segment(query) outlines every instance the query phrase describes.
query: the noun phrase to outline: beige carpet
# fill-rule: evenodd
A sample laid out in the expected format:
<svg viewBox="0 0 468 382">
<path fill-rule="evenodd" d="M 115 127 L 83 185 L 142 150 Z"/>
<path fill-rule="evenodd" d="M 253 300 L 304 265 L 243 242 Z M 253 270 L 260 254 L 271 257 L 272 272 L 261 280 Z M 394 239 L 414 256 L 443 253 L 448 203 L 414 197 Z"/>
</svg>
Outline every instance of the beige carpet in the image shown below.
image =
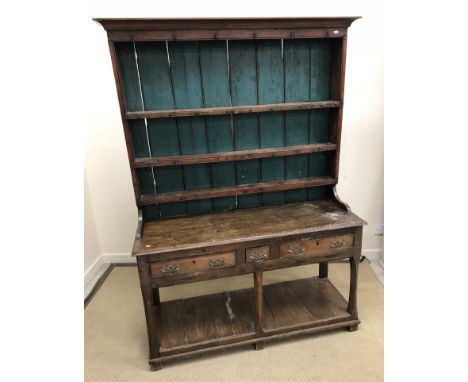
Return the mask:
<svg viewBox="0 0 468 382">
<path fill-rule="evenodd" d="M 383 286 L 365 261 L 360 267 L 358 297 L 359 316 L 362 322 L 357 332 L 351 332 L 341 329 L 331 332 L 266 343 L 264 350 L 254 351 L 251 345 L 164 363 L 163 370 L 151 372 L 147 363 L 147 342 L 144 312 L 136 267 L 116 267 L 84 311 L 85 327 L 85 381 L 230 381 L 370 381 L 375 382 L 383 380 Z M 240 289 L 254 285 L 250 275 L 183 285 L 160 290 L 162 301 L 178 298 L 218 292 L 227 289 Z M 265 283 L 308 277 L 319 273 L 317 264 L 265 273 Z M 329 277 L 345 297 L 347 297 L 349 274 L 349 264 L 331 264 Z"/>
</svg>

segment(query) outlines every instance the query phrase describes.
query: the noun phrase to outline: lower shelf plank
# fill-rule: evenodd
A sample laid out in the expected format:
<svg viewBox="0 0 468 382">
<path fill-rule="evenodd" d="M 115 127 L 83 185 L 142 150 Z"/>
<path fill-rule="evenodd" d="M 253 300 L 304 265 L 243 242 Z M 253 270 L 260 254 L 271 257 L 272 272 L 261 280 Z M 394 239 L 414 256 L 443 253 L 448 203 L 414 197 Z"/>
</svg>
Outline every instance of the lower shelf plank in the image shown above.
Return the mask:
<svg viewBox="0 0 468 382">
<path fill-rule="evenodd" d="M 347 302 L 330 281 L 324 278 L 307 278 L 278 284 L 266 285 L 264 289 L 265 310 L 264 327 L 266 332 L 271 332 L 280 331 L 284 328 L 293 328 L 298 326 L 315 322 L 321 320 L 343 318 L 349 317 L 347 310 Z"/>
<path fill-rule="evenodd" d="M 276 338 L 282 338 L 298 334 L 349 326 L 358 324 L 359 320 L 353 320 L 347 311 L 347 302 L 328 279 L 309 278 L 264 286 L 265 312 L 264 323 L 265 333 L 256 335 L 254 324 L 254 300 L 253 289 L 247 289 L 166 302 L 162 302 L 157 310 L 160 338 L 160 357 L 149 361 L 160 361 L 238 345 L 258 342 Z"/>
<path fill-rule="evenodd" d="M 166 302 L 163 302 L 157 310 L 158 320 L 160 327 L 160 339 L 161 353 L 179 348 L 184 348 L 214 340 L 248 334 L 254 334 L 253 289 L 245 289 L 236 291 L 222 293 Z"/>
</svg>

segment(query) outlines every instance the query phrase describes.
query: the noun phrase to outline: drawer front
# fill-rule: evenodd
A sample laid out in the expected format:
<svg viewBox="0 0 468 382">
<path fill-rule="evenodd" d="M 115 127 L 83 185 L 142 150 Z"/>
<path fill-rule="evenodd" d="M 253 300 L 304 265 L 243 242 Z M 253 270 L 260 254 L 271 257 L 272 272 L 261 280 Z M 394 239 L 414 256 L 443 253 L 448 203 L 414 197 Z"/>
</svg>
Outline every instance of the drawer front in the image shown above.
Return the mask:
<svg viewBox="0 0 468 382">
<path fill-rule="evenodd" d="M 235 251 L 220 253 L 210 255 L 193 257 L 163 262 L 152 263 L 150 266 L 152 277 L 162 277 L 188 273 L 230 267 L 235 265 L 236 261 Z"/>
<path fill-rule="evenodd" d="M 328 252 L 335 251 L 341 249 L 353 247 L 354 235 L 346 235 L 344 236 L 338 236 L 326 238 L 316 239 L 299 240 L 297 241 L 280 245 L 280 257 L 311 255 L 317 254 L 318 255 Z"/>
<path fill-rule="evenodd" d="M 270 256 L 269 246 L 264 246 L 260 247 L 252 248 L 247 248 L 246 251 L 246 262 L 257 262 L 267 260 L 271 257 Z"/>
</svg>

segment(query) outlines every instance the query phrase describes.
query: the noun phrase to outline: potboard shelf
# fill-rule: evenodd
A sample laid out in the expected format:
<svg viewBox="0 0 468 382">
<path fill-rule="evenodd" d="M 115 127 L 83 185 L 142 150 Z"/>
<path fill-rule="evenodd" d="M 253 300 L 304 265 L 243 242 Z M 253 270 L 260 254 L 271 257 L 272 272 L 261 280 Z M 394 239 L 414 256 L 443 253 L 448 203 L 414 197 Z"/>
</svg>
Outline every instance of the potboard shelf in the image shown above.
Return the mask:
<svg viewBox="0 0 468 382">
<path fill-rule="evenodd" d="M 335 151 L 338 145 L 331 143 L 323 143 L 321 144 L 313 144 L 261 149 L 245 150 L 226 152 L 187 155 L 175 156 L 136 158 L 134 162 L 135 168 L 153 167 L 157 167 L 177 165 L 187 165 L 231 161 L 235 161 L 256 159 L 297 155 L 328 151 Z"/>
<path fill-rule="evenodd" d="M 151 119 L 177 117 L 202 116 L 213 115 L 239 114 L 248 113 L 256 113 L 280 111 L 306 110 L 328 108 L 337 108 L 341 105 L 340 101 L 329 100 L 325 101 L 301 102 L 282 103 L 257 105 L 234 106 L 205 108 L 183 109 L 160 110 L 142 111 L 138 111 L 126 112 L 126 119 L 139 119 L 146 118 Z"/>
<path fill-rule="evenodd" d="M 215 198 L 227 196 L 244 195 L 264 192 L 281 191 L 311 187 L 315 187 L 327 185 L 333 185 L 337 183 L 336 179 L 329 177 L 315 177 L 311 178 L 296 179 L 240 185 L 188 191 L 178 191 L 152 195 L 141 195 L 141 205 L 176 202 L 210 198 Z"/>
<path fill-rule="evenodd" d="M 253 289 L 245 289 L 179 300 L 164 302 L 157 309 L 157 317 L 161 327 L 160 350 L 161 358 L 168 359 L 182 349 L 187 352 L 212 348 L 213 343 L 218 344 L 241 343 L 255 338 L 263 340 L 273 339 L 285 330 L 311 328 L 321 325 L 342 323 L 342 326 L 350 325 L 349 321 L 353 319 L 347 310 L 347 301 L 329 280 L 314 277 L 263 286 L 265 302 L 264 335 L 256 335 L 255 320 L 254 293 Z"/>
</svg>

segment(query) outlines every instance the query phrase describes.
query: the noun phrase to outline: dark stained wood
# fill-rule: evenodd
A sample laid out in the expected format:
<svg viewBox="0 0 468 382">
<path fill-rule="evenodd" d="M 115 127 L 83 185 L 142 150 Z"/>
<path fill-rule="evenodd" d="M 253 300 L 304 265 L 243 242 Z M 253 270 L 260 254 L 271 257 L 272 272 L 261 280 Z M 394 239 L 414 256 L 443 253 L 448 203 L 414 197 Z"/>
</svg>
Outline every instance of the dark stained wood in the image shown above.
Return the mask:
<svg viewBox="0 0 468 382">
<path fill-rule="evenodd" d="M 229 252 L 220 253 L 204 256 L 199 256 L 177 260 L 154 263 L 150 264 L 151 276 L 154 277 L 163 277 L 172 276 L 176 274 L 181 274 L 202 271 L 206 271 L 212 269 L 217 269 L 234 266 L 236 262 L 236 254 L 234 250 Z"/>
<path fill-rule="evenodd" d="M 153 278 L 151 282 L 154 286 L 163 287 L 206 280 L 216 279 L 252 273 L 258 271 L 266 271 L 310 264 L 315 264 L 320 262 L 347 259 L 352 255 L 353 250 L 349 249 L 332 253 L 328 253 L 320 256 L 314 255 L 295 257 L 289 257 L 254 263 L 250 262 L 240 264 L 235 267 L 231 267 L 215 270 L 189 273 L 177 275 L 170 277 Z"/>
<path fill-rule="evenodd" d="M 347 29 L 357 17 L 324 18 L 206 19 L 97 19 L 107 32 L 137 207 L 141 207 L 132 255 L 136 256 L 147 324 L 151 370 L 160 370 L 163 361 L 244 344 L 254 344 L 256 349 L 262 349 L 265 341 L 338 328 L 356 330 L 359 323 L 357 307 L 357 284 L 363 221 L 336 195 L 341 144 L 347 35 Z M 169 286 L 238 275 L 253 273 L 254 288 L 165 302 L 160 301 L 159 288 Z M 319 263 L 319 277 L 263 286 L 263 271 Z M 351 276 L 348 302 L 328 280 L 328 261 L 349 259 Z"/>
<path fill-rule="evenodd" d="M 262 29 L 250 29 L 252 30 L 238 29 L 227 30 L 219 29 L 202 29 L 198 30 L 176 29 L 170 31 L 164 30 L 134 30 L 128 31 L 112 30 L 108 32 L 108 38 L 112 41 L 177 41 L 230 40 L 248 40 L 253 39 L 257 40 L 268 39 L 303 39 L 307 38 L 311 39 L 316 38 L 341 38 L 347 35 L 347 28 L 343 27 L 333 28 L 322 27 L 324 28 L 312 28 Z"/>
<path fill-rule="evenodd" d="M 255 328 L 257 335 L 261 335 L 263 333 L 264 313 L 264 309 L 263 286 L 263 272 L 254 272 L 254 285 L 255 307 Z"/>
<path fill-rule="evenodd" d="M 158 309 L 158 317 L 160 328 L 161 356 L 174 354 L 179 350 L 189 351 L 214 342 L 222 342 L 236 335 L 248 336 L 257 333 L 257 337 L 263 339 L 286 328 L 313 326 L 315 322 L 332 321 L 349 321 L 350 316 L 346 310 L 346 301 L 328 280 L 312 278 L 274 284 L 261 287 L 261 273 L 256 276 L 259 290 L 265 292 L 265 334 L 259 325 L 254 326 L 254 322 L 262 318 L 258 311 L 254 314 L 251 304 L 245 302 L 254 300 L 254 290 L 246 289 L 165 302 Z M 258 302 L 263 304 L 263 299 L 259 296 Z"/>
<path fill-rule="evenodd" d="M 158 312 L 158 316 L 160 324 L 160 332 L 161 354 L 167 353 L 178 348 L 190 348 L 194 345 L 206 343 L 207 341 L 220 339 L 239 335 L 254 334 L 254 316 L 251 304 L 245 302 L 253 301 L 252 288 L 238 291 L 234 291 L 166 302 L 162 302 Z"/>
<path fill-rule="evenodd" d="M 359 226 L 363 224 L 362 220 L 354 214 L 342 210 L 330 200 L 304 203 L 221 212 L 184 217 L 180 217 L 146 223 L 142 239 L 135 242 L 132 254 L 136 256 L 144 254 L 155 254 L 233 244 L 263 239 L 281 238 L 293 235 L 308 234 L 319 231 L 335 230 Z"/>
<path fill-rule="evenodd" d="M 358 273 L 359 263 L 361 251 L 360 249 L 362 245 L 362 227 L 358 227 L 356 230 L 356 248 L 354 252 L 354 256 L 350 258 L 350 284 L 348 306 L 348 311 L 354 319 L 358 317 L 357 302 Z"/>
<path fill-rule="evenodd" d="M 333 286 L 328 279 L 310 278 L 300 280 L 268 285 L 264 287 L 265 309 L 265 332 L 270 332 L 308 323 L 317 320 L 339 318 L 349 318 L 346 301 Z"/>
<path fill-rule="evenodd" d="M 149 344 L 149 358 L 156 358 L 159 354 L 159 331 L 157 330 L 158 322 L 156 311 L 156 309 L 153 304 L 152 287 L 150 281 L 150 273 L 147 259 L 145 256 L 137 258 L 137 263 L 144 306 L 146 319 Z"/>
<path fill-rule="evenodd" d="M 132 165 L 135 159 L 135 155 L 133 146 L 131 142 L 131 138 L 128 121 L 125 116 L 127 108 L 124 92 L 123 81 L 121 77 L 121 72 L 114 43 L 109 40 L 109 47 L 117 93 L 119 101 L 121 118 L 124 130 L 124 135 L 127 149 L 127 153 L 129 160 L 136 203 L 139 207 L 140 203 L 140 197 L 141 193 L 137 175 L 135 169 Z"/>
<path fill-rule="evenodd" d="M 238 29 L 266 29 L 270 28 L 274 29 L 295 28 L 318 28 L 329 27 L 334 28 L 345 27 L 349 27 L 352 22 L 361 17 L 310 17 L 308 18 L 189 18 L 94 18 L 94 20 L 102 25 L 106 31 L 113 31 L 117 30 L 128 31 L 136 30 L 140 31 L 145 30 L 176 30 L 182 27 L 188 30 L 219 29 L 227 30 Z"/>
<path fill-rule="evenodd" d="M 331 143 L 325 143 L 321 144 L 312 144 L 273 148 L 261 149 L 244 150 L 228 152 L 200 154 L 146 158 L 136 158 L 134 165 L 136 168 L 149 167 L 169 166 L 174 165 L 187 165 L 228 161 L 234 161 L 287 156 L 313 153 L 315 152 L 332 151 L 336 149 L 336 145 Z"/>
<path fill-rule="evenodd" d="M 175 202 L 211 198 L 217 198 L 226 196 L 243 195 L 275 191 L 291 190 L 300 188 L 315 187 L 326 185 L 332 185 L 338 183 L 335 179 L 328 177 L 317 177 L 313 178 L 308 178 L 287 180 L 250 184 L 244 184 L 235 186 L 221 187 L 191 191 L 177 191 L 159 194 L 160 195 L 141 195 L 141 205 L 147 205 L 151 204 Z"/>
<path fill-rule="evenodd" d="M 213 341 L 208 341 L 205 343 L 198 346 L 186 347 L 183 352 L 169 352 L 172 354 L 166 355 L 167 353 L 157 358 L 148 360 L 151 364 L 175 359 L 184 358 L 209 352 L 219 351 L 244 345 L 257 343 L 259 340 L 250 334 L 246 336 L 241 336 Z M 303 335 L 322 332 L 340 328 L 351 327 L 360 323 L 360 320 L 338 319 L 333 319 L 331 320 L 322 320 L 316 321 L 311 324 L 300 326 L 298 329 L 275 333 L 268 336 L 262 337 L 262 341 L 279 340 L 299 335 Z"/>
<path fill-rule="evenodd" d="M 319 277 L 322 278 L 327 278 L 328 276 L 328 262 L 322 262 L 320 263 L 319 264 Z"/>
<path fill-rule="evenodd" d="M 313 240 L 303 240 L 287 243 L 280 246 L 280 257 L 300 256 L 311 255 L 317 255 L 332 251 L 341 250 L 352 247 L 353 245 L 353 235 L 347 235 L 345 236 L 336 236 Z"/>
<path fill-rule="evenodd" d="M 191 109 L 152 110 L 147 111 L 129 112 L 126 113 L 126 119 L 137 119 L 146 118 L 151 119 L 175 117 L 205 116 L 212 115 L 240 114 L 249 113 L 258 113 L 278 111 L 299 110 L 306 110 L 328 108 L 336 108 L 340 106 L 340 102 L 331 100 L 326 101 L 300 102 L 269 104 L 255 105 L 218 107 Z"/>
</svg>

